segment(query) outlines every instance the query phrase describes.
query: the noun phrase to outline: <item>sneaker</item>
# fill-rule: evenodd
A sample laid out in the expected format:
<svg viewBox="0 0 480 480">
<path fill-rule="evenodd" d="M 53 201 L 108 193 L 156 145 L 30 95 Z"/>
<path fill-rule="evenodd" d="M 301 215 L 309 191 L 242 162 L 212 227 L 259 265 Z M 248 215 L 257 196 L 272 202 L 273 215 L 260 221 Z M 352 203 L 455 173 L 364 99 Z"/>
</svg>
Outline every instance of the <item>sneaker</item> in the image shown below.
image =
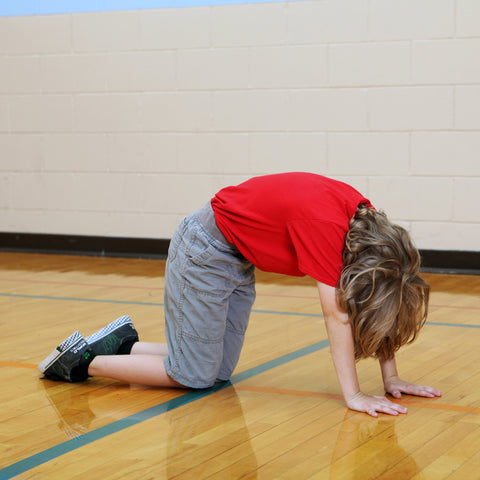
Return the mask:
<svg viewBox="0 0 480 480">
<path fill-rule="evenodd" d="M 133 344 L 139 340 L 137 332 L 129 316 L 122 316 L 111 323 L 102 329 L 88 337 L 85 340 L 95 355 L 106 355 L 129 354 Z"/>
<path fill-rule="evenodd" d="M 88 377 L 88 366 L 95 356 L 78 330 L 64 341 L 44 360 L 39 364 L 38 369 L 47 379 L 74 382 L 85 381 Z"/>
</svg>

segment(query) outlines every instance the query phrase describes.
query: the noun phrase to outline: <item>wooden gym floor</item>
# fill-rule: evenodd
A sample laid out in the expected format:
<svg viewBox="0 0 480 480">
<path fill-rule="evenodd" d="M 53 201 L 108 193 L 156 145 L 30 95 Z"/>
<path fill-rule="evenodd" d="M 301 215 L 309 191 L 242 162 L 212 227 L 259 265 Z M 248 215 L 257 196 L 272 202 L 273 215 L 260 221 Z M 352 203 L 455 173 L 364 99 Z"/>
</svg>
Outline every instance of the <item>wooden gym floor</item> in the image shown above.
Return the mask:
<svg viewBox="0 0 480 480">
<path fill-rule="evenodd" d="M 443 397 L 431 400 L 405 396 L 399 401 L 410 409 L 408 414 L 397 417 L 382 415 L 377 419 L 345 409 L 330 357 L 316 286 L 309 280 L 257 273 L 257 297 L 240 362 L 231 383 L 216 389 L 197 392 L 139 387 L 96 377 L 80 385 L 41 380 L 35 366 L 61 341 L 78 328 L 85 337 L 124 313 L 131 316 L 143 341 L 163 341 L 163 261 L 0 253 L 0 327 L 1 437 L 0 478 L 37 479 L 238 479 L 446 479 L 472 480 L 480 478 L 480 276 L 425 274 L 433 289 L 429 319 L 417 342 L 399 351 L 398 363 L 402 376 L 411 381 L 433 385 L 443 392 Z M 363 391 L 383 395 L 379 366 L 373 361 L 361 361 L 357 367 Z"/>
</svg>

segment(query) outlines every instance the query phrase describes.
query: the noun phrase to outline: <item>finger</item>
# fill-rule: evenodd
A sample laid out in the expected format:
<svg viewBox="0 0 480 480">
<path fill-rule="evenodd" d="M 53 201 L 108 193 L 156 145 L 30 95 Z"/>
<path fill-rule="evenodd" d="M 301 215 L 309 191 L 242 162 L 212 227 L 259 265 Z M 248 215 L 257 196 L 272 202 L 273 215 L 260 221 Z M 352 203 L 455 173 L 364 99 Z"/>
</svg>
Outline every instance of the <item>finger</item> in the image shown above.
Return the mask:
<svg viewBox="0 0 480 480">
<path fill-rule="evenodd" d="M 383 413 L 393 416 L 398 416 L 399 414 L 399 412 L 393 409 L 385 409 Z"/>
<path fill-rule="evenodd" d="M 401 412 L 394 408 L 390 407 L 386 405 L 380 405 L 382 406 L 378 406 L 376 410 L 379 412 L 390 415 L 394 416 L 398 416 L 400 414 L 398 413 L 403 413 L 405 412 Z"/>
<path fill-rule="evenodd" d="M 405 406 L 391 402 L 392 403 L 385 408 L 387 408 L 391 410 L 393 410 L 398 413 L 404 414 L 408 412 L 408 410 Z"/>
<path fill-rule="evenodd" d="M 393 397 L 398 399 L 401 398 L 401 391 L 399 389 L 395 389 L 390 392 L 389 392 Z"/>
<path fill-rule="evenodd" d="M 429 394 L 428 393 L 425 386 L 413 384 L 406 383 L 398 387 L 398 391 L 402 392 L 406 394 L 420 396 L 426 396 Z"/>
<path fill-rule="evenodd" d="M 366 413 L 371 416 L 377 418 L 378 416 L 378 415 L 375 409 L 367 409 L 365 413 Z"/>
<path fill-rule="evenodd" d="M 442 393 L 432 387 L 425 386 L 419 385 L 413 385 L 408 387 L 403 390 L 405 393 L 420 396 L 431 398 L 442 395 L 440 394 Z"/>
<path fill-rule="evenodd" d="M 406 394 L 418 396 L 424 396 L 429 395 L 424 390 L 422 386 L 412 385 L 411 386 L 407 386 L 404 388 L 402 388 L 402 392 Z"/>
<path fill-rule="evenodd" d="M 418 394 L 417 392 L 417 396 L 421 396 L 429 398 L 433 398 L 435 395 L 431 392 L 427 390 L 421 390 Z"/>
<path fill-rule="evenodd" d="M 400 413 L 404 414 L 408 412 L 408 411 L 407 407 L 403 406 L 404 405 L 395 404 L 396 406 L 396 410 Z"/>
<path fill-rule="evenodd" d="M 426 392 L 433 396 L 441 396 L 441 392 L 433 387 L 425 386 L 424 388 Z"/>
<path fill-rule="evenodd" d="M 385 401 L 381 403 L 387 408 L 390 410 L 393 410 L 398 413 L 407 413 L 408 409 L 404 406 L 400 404 L 392 402 L 386 398 L 385 397 Z"/>
<path fill-rule="evenodd" d="M 398 415 L 399 413 L 403 414 L 408 412 L 407 408 L 402 405 L 392 402 L 385 397 L 375 397 L 378 399 L 378 403 L 375 406 L 377 411 L 388 414 L 393 415 Z"/>
</svg>

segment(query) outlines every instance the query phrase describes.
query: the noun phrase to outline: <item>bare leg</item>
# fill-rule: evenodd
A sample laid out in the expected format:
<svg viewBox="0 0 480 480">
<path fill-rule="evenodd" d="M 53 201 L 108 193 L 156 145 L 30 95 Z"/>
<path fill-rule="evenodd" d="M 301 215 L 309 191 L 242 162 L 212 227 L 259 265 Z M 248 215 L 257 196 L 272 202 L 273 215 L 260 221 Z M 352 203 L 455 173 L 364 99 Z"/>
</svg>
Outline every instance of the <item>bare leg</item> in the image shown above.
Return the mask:
<svg viewBox="0 0 480 480">
<path fill-rule="evenodd" d="M 133 355 L 143 354 L 146 355 L 158 355 L 163 357 L 168 355 L 168 347 L 166 343 L 142 342 L 136 342 L 133 346 L 130 354 Z"/>
<path fill-rule="evenodd" d="M 177 387 L 184 387 L 167 375 L 163 361 L 163 356 L 155 355 L 150 355 L 139 354 L 135 355 L 96 356 L 91 363 L 88 370 L 89 375 L 94 376 L 98 376 L 110 378 L 132 384 L 152 386 Z"/>
</svg>

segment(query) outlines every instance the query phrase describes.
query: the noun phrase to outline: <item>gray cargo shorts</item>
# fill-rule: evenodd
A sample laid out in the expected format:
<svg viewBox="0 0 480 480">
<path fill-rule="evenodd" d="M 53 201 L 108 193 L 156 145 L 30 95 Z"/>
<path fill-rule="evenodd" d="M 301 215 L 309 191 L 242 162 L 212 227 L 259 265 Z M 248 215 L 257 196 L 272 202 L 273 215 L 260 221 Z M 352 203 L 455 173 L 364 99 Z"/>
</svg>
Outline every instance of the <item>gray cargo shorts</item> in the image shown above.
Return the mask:
<svg viewBox="0 0 480 480">
<path fill-rule="evenodd" d="M 255 267 L 241 255 L 237 248 L 227 241 L 216 225 L 210 202 L 185 219 L 175 233 L 170 244 L 165 273 L 165 331 L 169 354 L 164 360 L 166 371 L 169 376 L 182 385 L 193 388 L 207 388 L 213 385 L 217 379 L 225 381 L 230 378 L 238 362 L 255 297 Z"/>
</svg>

